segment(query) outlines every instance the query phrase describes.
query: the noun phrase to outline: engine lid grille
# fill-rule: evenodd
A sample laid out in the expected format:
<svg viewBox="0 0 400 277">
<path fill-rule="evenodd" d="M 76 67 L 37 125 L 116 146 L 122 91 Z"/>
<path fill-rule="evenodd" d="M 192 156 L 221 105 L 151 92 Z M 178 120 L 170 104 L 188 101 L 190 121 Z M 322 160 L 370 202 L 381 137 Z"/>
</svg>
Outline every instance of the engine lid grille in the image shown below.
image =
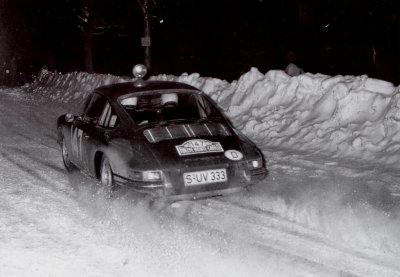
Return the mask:
<svg viewBox="0 0 400 277">
<path fill-rule="evenodd" d="M 192 124 L 183 124 L 164 126 L 159 126 L 152 128 L 144 130 L 143 133 L 147 140 L 151 143 L 155 143 L 166 140 L 184 138 L 192 138 L 202 136 L 229 136 L 232 134 L 229 130 L 224 124 L 220 123 L 194 123 Z"/>
</svg>

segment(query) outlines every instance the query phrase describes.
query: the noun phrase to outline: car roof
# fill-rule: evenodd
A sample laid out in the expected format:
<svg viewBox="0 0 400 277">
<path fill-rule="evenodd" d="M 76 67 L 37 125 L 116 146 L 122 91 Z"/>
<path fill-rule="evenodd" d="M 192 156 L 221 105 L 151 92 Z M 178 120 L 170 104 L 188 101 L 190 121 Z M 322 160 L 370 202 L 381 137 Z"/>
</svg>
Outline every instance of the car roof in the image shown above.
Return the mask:
<svg viewBox="0 0 400 277">
<path fill-rule="evenodd" d="M 179 90 L 183 89 L 199 91 L 200 93 L 200 90 L 190 85 L 178 82 L 166 81 L 136 81 L 132 82 L 126 82 L 113 84 L 100 87 L 96 88 L 95 92 L 100 94 L 106 97 L 115 99 L 123 95 L 135 93 L 139 93 L 155 91 L 166 90 Z"/>
</svg>

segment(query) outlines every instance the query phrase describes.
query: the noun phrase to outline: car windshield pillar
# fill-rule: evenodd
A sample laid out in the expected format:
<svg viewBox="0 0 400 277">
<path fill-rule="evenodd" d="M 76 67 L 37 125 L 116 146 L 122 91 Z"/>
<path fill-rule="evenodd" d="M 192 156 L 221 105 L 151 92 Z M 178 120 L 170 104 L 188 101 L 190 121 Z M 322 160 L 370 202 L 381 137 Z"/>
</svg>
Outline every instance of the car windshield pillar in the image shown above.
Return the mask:
<svg viewBox="0 0 400 277">
<path fill-rule="evenodd" d="M 102 113 L 107 102 L 106 98 L 103 96 L 97 93 L 93 93 L 93 95 L 86 105 L 85 105 L 82 117 L 84 120 L 93 123 L 97 123 Z"/>
</svg>

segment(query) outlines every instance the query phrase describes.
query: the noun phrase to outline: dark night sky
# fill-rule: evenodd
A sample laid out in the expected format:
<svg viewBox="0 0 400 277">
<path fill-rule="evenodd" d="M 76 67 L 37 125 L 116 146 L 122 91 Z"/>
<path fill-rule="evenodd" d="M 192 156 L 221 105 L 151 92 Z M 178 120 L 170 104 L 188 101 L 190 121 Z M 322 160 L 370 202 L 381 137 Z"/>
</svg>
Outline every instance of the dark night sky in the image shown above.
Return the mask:
<svg viewBox="0 0 400 277">
<path fill-rule="evenodd" d="M 400 12 L 395 0 L 240 0 L 236 1 L 220 0 L 156 0 L 151 12 L 155 17 L 151 20 L 152 30 L 152 73 L 176 74 L 198 72 L 203 76 L 210 76 L 230 80 L 238 78 L 253 66 L 264 72 L 273 69 L 284 69 L 287 63 L 287 51 L 295 51 L 298 64 L 306 71 L 314 73 L 359 75 L 363 74 L 391 81 L 397 85 L 400 81 L 400 71 L 398 67 L 400 60 Z M 16 79 L 37 73 L 44 64 L 53 70 L 64 72 L 84 69 L 83 38 L 78 17 L 83 15 L 82 9 L 89 0 L 0 0 L 0 84 L 10 82 L 10 75 Z M 143 62 L 143 49 L 140 44 L 140 39 L 143 35 L 143 18 L 136 0 L 94 0 L 91 12 L 97 26 L 104 26 L 108 28 L 93 37 L 93 59 L 95 72 L 123 75 L 129 75 L 133 64 Z M 3 75 L 7 68 L 12 74 Z M 165 20 L 161 25 L 159 19 Z"/>
</svg>

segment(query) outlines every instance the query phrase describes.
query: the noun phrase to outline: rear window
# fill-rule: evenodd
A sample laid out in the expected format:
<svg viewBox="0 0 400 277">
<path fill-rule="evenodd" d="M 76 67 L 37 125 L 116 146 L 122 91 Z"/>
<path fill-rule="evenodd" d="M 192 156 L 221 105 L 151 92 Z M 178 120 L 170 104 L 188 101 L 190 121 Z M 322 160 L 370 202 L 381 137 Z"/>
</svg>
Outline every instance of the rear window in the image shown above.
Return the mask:
<svg viewBox="0 0 400 277">
<path fill-rule="evenodd" d="M 205 98 L 202 95 L 193 93 L 171 92 L 161 92 L 156 93 L 137 95 L 121 98 L 120 103 L 130 115 L 134 122 L 141 125 L 144 124 L 165 121 L 191 119 L 199 119 L 213 117 L 221 117 L 221 115 L 215 107 Z"/>
</svg>

